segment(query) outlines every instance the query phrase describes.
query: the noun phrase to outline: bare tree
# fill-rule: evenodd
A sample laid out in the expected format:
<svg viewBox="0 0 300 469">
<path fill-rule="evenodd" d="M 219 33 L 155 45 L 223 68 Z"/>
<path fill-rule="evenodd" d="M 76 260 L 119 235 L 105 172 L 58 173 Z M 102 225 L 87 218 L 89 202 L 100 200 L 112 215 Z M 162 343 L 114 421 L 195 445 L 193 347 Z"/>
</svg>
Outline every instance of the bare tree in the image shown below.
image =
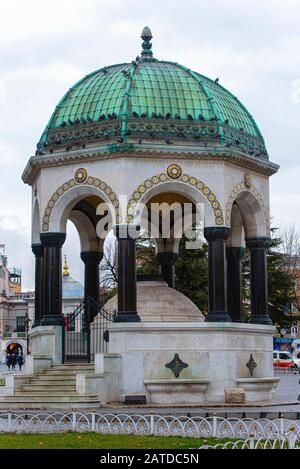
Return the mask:
<svg viewBox="0 0 300 469">
<path fill-rule="evenodd" d="M 287 227 L 280 232 L 281 244 L 281 249 L 284 255 L 283 258 L 284 267 L 291 275 L 294 279 L 294 287 L 295 291 L 294 300 L 294 306 L 300 312 L 300 232 L 294 224 Z"/>
<path fill-rule="evenodd" d="M 118 258 L 117 239 L 113 237 L 105 246 L 103 258 L 100 264 L 100 286 L 103 288 L 114 288 L 117 284 L 117 262 Z"/>
</svg>

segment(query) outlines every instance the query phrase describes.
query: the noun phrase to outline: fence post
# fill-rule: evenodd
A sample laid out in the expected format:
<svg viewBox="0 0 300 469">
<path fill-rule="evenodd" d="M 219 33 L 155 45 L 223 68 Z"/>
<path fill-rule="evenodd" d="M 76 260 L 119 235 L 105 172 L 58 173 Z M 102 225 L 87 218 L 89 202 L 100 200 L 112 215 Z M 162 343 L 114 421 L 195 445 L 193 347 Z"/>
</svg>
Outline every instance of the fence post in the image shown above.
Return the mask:
<svg viewBox="0 0 300 469">
<path fill-rule="evenodd" d="M 213 435 L 211 436 L 216 437 L 217 435 L 217 415 L 215 412 L 213 415 Z"/>
<path fill-rule="evenodd" d="M 289 449 L 295 449 L 296 439 L 297 441 L 297 436 L 295 432 L 296 432 L 296 428 L 294 426 L 289 429 L 289 433 L 287 434 L 288 448 Z"/>
<path fill-rule="evenodd" d="M 76 430 L 76 409 L 72 409 L 72 431 L 75 432 Z"/>
<path fill-rule="evenodd" d="M 12 430 L 12 415 L 11 411 L 8 411 L 8 430 L 6 430 L 10 433 Z"/>
<path fill-rule="evenodd" d="M 281 414 L 280 419 L 280 434 L 283 435 L 284 433 L 284 416 L 285 415 Z"/>
<path fill-rule="evenodd" d="M 92 412 L 92 416 L 91 427 L 91 431 L 94 432 L 95 432 L 95 427 L 96 429 L 95 422 L 95 409 L 93 409 Z"/>
<path fill-rule="evenodd" d="M 154 435 L 155 433 L 155 427 L 154 412 L 151 412 L 150 415 L 150 435 Z"/>
<path fill-rule="evenodd" d="M 250 433 L 249 436 L 249 449 L 255 449 L 255 442 L 254 437 L 255 437 L 254 433 Z"/>
</svg>

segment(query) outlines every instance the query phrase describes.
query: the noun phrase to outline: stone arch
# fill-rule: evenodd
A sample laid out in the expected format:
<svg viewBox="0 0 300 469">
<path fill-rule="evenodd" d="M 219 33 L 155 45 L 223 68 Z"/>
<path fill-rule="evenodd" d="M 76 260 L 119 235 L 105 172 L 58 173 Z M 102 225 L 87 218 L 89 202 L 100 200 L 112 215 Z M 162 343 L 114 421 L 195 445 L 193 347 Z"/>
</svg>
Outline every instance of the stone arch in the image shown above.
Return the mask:
<svg viewBox="0 0 300 469">
<path fill-rule="evenodd" d="M 230 234 L 228 238 L 226 243 L 227 247 L 245 247 L 245 236 L 244 223 L 241 212 L 237 204 L 233 203 L 232 207 L 230 225 Z"/>
<path fill-rule="evenodd" d="M 103 240 L 97 237 L 96 230 L 93 224 L 89 218 L 86 214 L 78 210 L 72 210 L 72 211 L 68 219 L 73 223 L 77 230 L 79 236 L 81 252 L 92 251 L 102 251 L 103 247 Z"/>
<path fill-rule="evenodd" d="M 178 190 L 181 186 L 191 188 L 204 196 L 212 212 L 213 224 L 219 226 L 224 225 L 224 218 L 221 205 L 213 191 L 201 180 L 187 174 L 183 174 L 175 180 L 166 173 L 164 172 L 146 179 L 140 184 L 132 194 L 129 200 L 127 208 L 127 218 L 128 222 L 132 222 L 139 203 L 145 200 L 145 196 L 154 188 L 160 186 L 164 186 L 167 190 L 167 185 L 173 189 L 177 186 Z"/>
<path fill-rule="evenodd" d="M 107 202 L 111 209 L 111 214 L 115 219 L 117 224 L 121 215 L 118 197 L 111 187 L 103 181 L 94 177 L 88 177 L 85 182 L 82 183 L 78 182 L 73 178 L 67 181 L 57 188 L 57 189 L 52 195 L 48 202 L 44 211 L 42 223 L 42 232 L 55 231 L 64 231 L 61 226 L 50 229 L 50 228 L 53 223 L 53 213 L 58 212 L 57 208 L 59 204 L 61 205 L 60 209 L 62 213 L 67 204 L 74 200 L 90 195 L 97 195 Z M 61 203 L 64 198 L 65 203 Z"/>
<path fill-rule="evenodd" d="M 232 190 L 227 200 L 225 215 L 225 226 L 231 226 L 231 216 L 234 202 L 237 204 L 242 216 L 246 237 L 261 236 L 269 236 L 270 230 L 270 223 L 268 210 L 265 206 L 263 198 L 257 189 L 253 184 L 248 188 L 244 182 L 239 182 Z"/>
</svg>

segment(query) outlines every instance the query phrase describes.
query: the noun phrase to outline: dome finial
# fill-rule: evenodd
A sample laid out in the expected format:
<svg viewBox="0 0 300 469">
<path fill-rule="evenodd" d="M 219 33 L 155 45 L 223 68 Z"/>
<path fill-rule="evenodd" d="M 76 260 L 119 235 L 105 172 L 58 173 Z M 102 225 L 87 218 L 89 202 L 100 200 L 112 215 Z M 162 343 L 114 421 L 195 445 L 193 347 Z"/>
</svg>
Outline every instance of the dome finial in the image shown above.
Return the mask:
<svg viewBox="0 0 300 469">
<path fill-rule="evenodd" d="M 63 276 L 68 276 L 70 275 L 69 268 L 67 262 L 67 257 L 65 254 L 64 259 L 63 274 Z"/>
<path fill-rule="evenodd" d="M 153 38 L 152 33 L 149 27 L 147 26 L 146 25 L 143 29 L 141 36 L 141 37 L 143 40 L 144 41 L 142 45 L 143 50 L 141 54 L 142 58 L 147 60 L 148 59 L 152 59 L 153 56 L 151 39 Z"/>
</svg>

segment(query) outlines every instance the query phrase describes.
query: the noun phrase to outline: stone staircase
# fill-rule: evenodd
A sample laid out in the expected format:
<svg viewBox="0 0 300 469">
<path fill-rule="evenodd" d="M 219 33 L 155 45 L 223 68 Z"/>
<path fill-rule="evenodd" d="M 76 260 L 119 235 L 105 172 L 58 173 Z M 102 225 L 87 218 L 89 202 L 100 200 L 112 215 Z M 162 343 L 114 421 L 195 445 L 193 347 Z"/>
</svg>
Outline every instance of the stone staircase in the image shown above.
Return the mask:
<svg viewBox="0 0 300 469">
<path fill-rule="evenodd" d="M 33 375 L 18 375 L 19 386 L 15 392 L 14 396 L 0 396 L 0 409 L 53 409 L 92 408 L 100 406 L 100 398 L 95 394 L 90 394 L 80 395 L 76 393 L 76 374 L 81 373 L 90 374 L 94 373 L 94 364 L 76 363 L 75 364 L 53 365 L 53 366 Z"/>
</svg>

